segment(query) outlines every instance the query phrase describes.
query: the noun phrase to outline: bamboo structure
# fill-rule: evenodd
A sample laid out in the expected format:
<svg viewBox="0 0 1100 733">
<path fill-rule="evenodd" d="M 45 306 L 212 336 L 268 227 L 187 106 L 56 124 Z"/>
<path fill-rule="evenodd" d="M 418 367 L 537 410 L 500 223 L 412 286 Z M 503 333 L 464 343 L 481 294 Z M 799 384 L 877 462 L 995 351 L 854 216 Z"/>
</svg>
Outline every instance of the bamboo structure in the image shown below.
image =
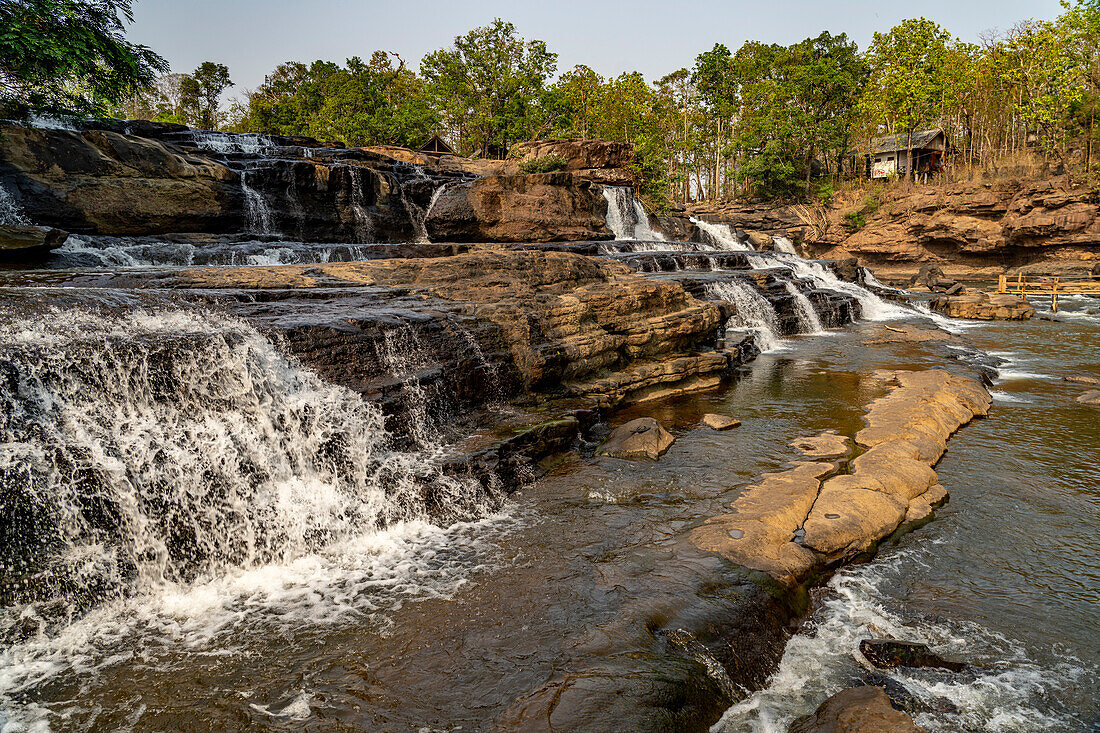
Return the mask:
<svg viewBox="0 0 1100 733">
<path fill-rule="evenodd" d="M 1014 280 L 1005 275 L 1000 275 L 997 293 L 1012 293 L 1024 297 L 1028 295 L 1050 295 L 1052 304 L 1051 312 L 1058 312 L 1058 296 L 1081 295 L 1100 297 L 1100 280 L 1086 278 L 1074 279 L 1065 279 L 1058 277 L 1028 279 L 1021 271 Z"/>
</svg>

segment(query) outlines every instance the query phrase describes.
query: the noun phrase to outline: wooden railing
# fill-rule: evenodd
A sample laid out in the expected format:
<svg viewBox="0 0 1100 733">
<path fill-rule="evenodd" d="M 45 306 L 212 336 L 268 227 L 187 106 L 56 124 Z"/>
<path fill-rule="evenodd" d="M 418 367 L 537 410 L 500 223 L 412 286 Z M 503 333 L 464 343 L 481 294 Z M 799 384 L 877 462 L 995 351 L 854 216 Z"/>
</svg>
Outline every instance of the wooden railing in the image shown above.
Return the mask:
<svg viewBox="0 0 1100 733">
<path fill-rule="evenodd" d="M 1004 275 L 999 276 L 998 293 L 1013 293 L 1021 296 L 1034 295 L 1050 295 L 1052 303 L 1052 312 L 1057 312 L 1058 296 L 1081 295 L 1100 296 L 1100 280 L 1085 278 L 1038 277 L 1033 279 L 1026 278 L 1021 272 L 1014 278 Z"/>
</svg>

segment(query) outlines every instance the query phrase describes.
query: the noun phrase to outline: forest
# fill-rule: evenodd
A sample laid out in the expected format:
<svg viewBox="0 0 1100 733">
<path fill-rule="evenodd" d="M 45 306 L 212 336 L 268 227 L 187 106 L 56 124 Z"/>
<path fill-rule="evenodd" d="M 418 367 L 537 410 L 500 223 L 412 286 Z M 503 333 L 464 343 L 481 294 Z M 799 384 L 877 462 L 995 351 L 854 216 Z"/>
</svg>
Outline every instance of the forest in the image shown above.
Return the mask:
<svg viewBox="0 0 1100 733">
<path fill-rule="evenodd" d="M 1003 32 L 988 32 L 976 43 L 963 42 L 933 20 L 915 17 L 876 34 L 864 50 L 843 33 L 825 32 L 789 46 L 750 40 L 734 51 L 719 43 L 695 56 L 694 64 L 649 82 L 637 71 L 606 78 L 584 64 L 559 73 L 557 55 L 543 41 L 524 39 L 510 22 L 500 19 L 456 37 L 452 46 L 426 54 L 417 68 L 392 51 L 376 50 L 366 58 L 283 63 L 226 108 L 218 103 L 233 83 L 227 66 L 208 60 L 189 74 L 171 73 L 153 50 L 127 43 L 122 33 L 131 8 L 126 1 L 24 0 L 0 9 L 6 30 L 0 37 L 0 112 L 3 116 L 87 114 L 182 123 L 206 129 L 307 136 L 354 146 L 387 145 L 418 147 L 436 133 L 466 156 L 502 158 L 516 142 L 545 138 L 596 137 L 633 143 L 642 196 L 659 209 L 678 202 L 738 198 L 804 200 L 827 196 L 837 182 L 866 174 L 865 151 L 875 136 L 942 127 L 949 143 L 945 164 L 955 170 L 989 170 L 1023 153 L 1039 155 L 1091 178 L 1095 172 L 1096 108 L 1100 93 L 1100 0 L 1067 1 L 1057 19 L 1027 19 Z M 34 15 L 60 12 L 81 21 L 44 29 Z"/>
</svg>

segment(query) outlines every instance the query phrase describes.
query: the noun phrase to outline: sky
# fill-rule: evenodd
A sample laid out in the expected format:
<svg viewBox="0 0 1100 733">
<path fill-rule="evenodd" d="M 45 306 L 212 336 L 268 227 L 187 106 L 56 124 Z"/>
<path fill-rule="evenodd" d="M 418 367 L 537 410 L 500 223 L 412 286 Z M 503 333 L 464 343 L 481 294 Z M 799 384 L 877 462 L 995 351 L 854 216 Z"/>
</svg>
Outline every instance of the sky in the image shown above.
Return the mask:
<svg viewBox="0 0 1100 733">
<path fill-rule="evenodd" d="M 226 64 L 236 85 L 228 94 L 231 98 L 256 87 L 277 64 L 291 60 L 308 62 L 319 59 L 341 62 L 354 55 L 367 59 L 376 48 L 396 52 L 414 69 L 427 52 L 452 45 L 454 37 L 499 17 L 514 23 L 520 36 L 545 40 L 550 50 L 558 53 L 559 74 L 582 62 L 606 77 L 637 69 L 651 82 L 676 69 L 691 66 L 695 56 L 719 42 L 734 50 L 747 40 L 790 44 L 827 30 L 835 34 L 845 32 L 865 49 L 876 31 L 885 31 L 904 18 L 925 15 L 965 41 L 976 41 L 985 30 L 1005 30 L 1024 18 L 1055 18 L 1061 11 L 1059 0 L 924 0 L 920 3 L 879 0 L 689 0 L 635 0 L 626 3 L 613 0 L 333 0 L 136 0 L 129 39 L 149 46 L 167 59 L 175 72 L 189 72 L 206 59 Z"/>
</svg>

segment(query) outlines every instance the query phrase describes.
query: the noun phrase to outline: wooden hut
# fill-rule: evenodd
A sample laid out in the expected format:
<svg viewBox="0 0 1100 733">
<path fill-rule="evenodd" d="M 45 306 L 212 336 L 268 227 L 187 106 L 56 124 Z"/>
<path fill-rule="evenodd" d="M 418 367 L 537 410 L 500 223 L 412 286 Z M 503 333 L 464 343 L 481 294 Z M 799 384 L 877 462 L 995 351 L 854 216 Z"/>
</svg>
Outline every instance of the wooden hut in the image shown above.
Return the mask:
<svg viewBox="0 0 1100 733">
<path fill-rule="evenodd" d="M 429 141 L 417 151 L 420 153 L 431 156 L 456 155 L 455 151 L 438 135 L 433 135 Z"/>
<path fill-rule="evenodd" d="M 884 179 L 895 175 L 904 176 L 910 172 L 908 168 L 911 158 L 913 170 L 919 177 L 927 178 L 941 170 L 943 155 L 946 149 L 946 136 L 942 129 L 937 128 L 928 130 L 916 131 L 910 134 L 906 132 L 874 138 L 867 152 L 871 178 Z"/>
</svg>

